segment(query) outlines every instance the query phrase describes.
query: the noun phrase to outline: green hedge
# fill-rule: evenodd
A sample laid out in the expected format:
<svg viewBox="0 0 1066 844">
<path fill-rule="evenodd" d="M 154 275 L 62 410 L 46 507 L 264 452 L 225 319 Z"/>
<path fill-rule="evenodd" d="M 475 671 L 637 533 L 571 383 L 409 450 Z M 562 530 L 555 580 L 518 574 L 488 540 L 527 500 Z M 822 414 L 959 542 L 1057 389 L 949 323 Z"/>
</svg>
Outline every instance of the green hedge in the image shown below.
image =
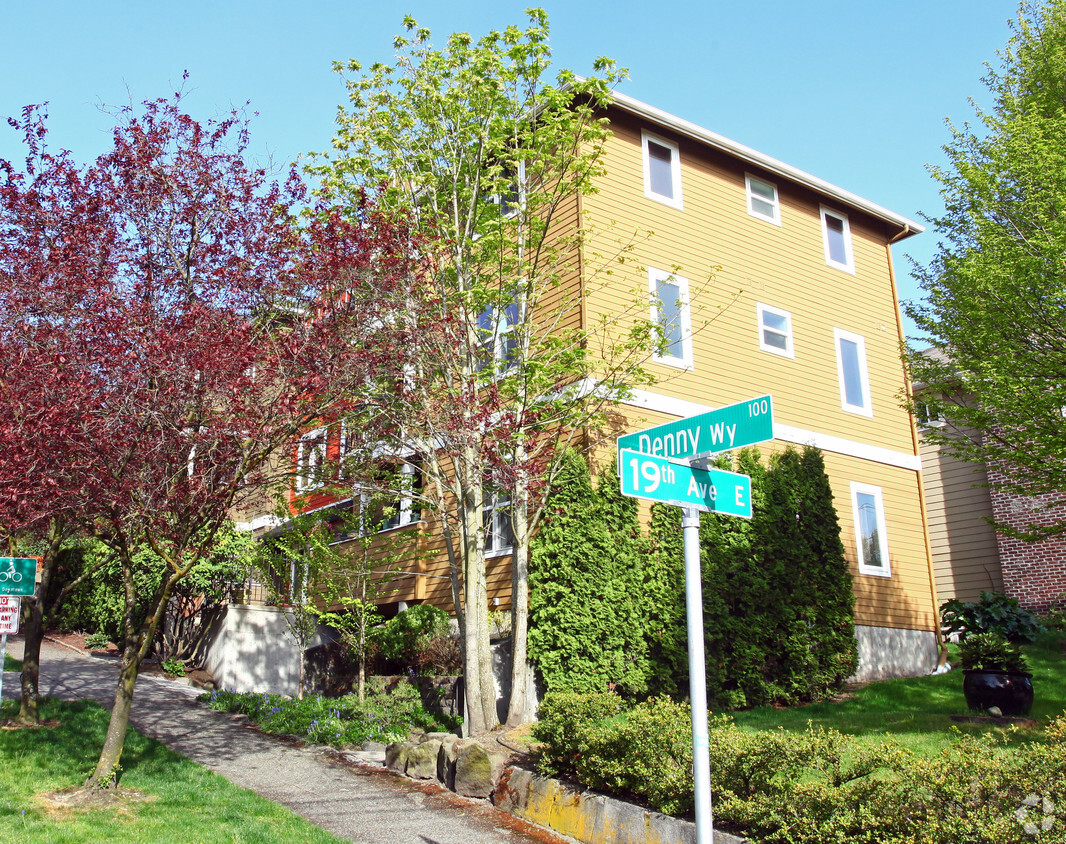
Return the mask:
<svg viewBox="0 0 1066 844">
<path fill-rule="evenodd" d="M 994 733 L 981 738 L 958 736 L 946 752 L 928 758 L 885 743 L 876 744 L 831 730 L 809 729 L 804 733 L 740 730 L 726 715 L 711 719 L 709 735 L 712 800 L 715 824 L 768 844 L 843 844 L 847 842 L 877 842 L 884 844 L 1008 844 L 1015 842 L 1066 840 L 1066 750 L 1066 713 L 1046 729 L 1044 739 L 1007 749 Z M 537 766 L 542 773 L 566 777 L 594 789 L 635 799 L 658 811 L 682 815 L 693 807 L 689 707 L 659 697 L 626 709 L 606 696 L 546 695 L 533 736 L 545 744 Z"/>
</svg>

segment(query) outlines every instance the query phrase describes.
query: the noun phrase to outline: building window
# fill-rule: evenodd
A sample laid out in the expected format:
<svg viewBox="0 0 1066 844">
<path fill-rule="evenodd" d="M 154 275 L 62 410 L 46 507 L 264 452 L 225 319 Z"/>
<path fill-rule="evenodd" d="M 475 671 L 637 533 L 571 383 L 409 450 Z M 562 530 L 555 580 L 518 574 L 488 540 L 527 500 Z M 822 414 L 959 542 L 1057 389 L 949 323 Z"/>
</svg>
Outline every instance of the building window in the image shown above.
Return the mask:
<svg viewBox="0 0 1066 844">
<path fill-rule="evenodd" d="M 854 273 L 854 262 L 848 217 L 821 205 L 821 215 L 823 238 L 826 262 L 830 266 Z"/>
<path fill-rule="evenodd" d="M 483 518 L 485 550 L 486 555 L 496 555 L 509 552 L 514 544 L 514 538 L 509 509 L 510 505 L 509 500 L 494 497 L 486 501 L 483 511 Z"/>
<path fill-rule="evenodd" d="M 491 307 L 482 312 L 478 318 L 479 332 L 482 338 L 482 346 L 484 350 L 483 360 L 479 362 L 479 370 L 489 369 L 490 362 L 495 362 L 497 370 L 504 370 L 513 364 L 513 360 L 518 341 L 515 330 L 520 320 L 519 303 L 514 301 L 501 308 Z"/>
<path fill-rule="evenodd" d="M 934 408 L 927 402 L 919 400 L 915 404 L 915 413 L 916 419 L 920 427 L 925 428 L 941 428 L 946 426 L 946 420 L 942 412 Z"/>
<path fill-rule="evenodd" d="M 297 450 L 295 488 L 297 493 L 305 492 L 322 486 L 324 481 L 323 474 L 323 469 L 326 458 L 326 429 L 320 428 L 301 436 Z"/>
<path fill-rule="evenodd" d="M 693 365 L 691 329 L 688 295 L 688 280 L 670 273 L 655 269 L 649 269 L 649 291 L 651 306 L 651 320 L 657 334 L 656 340 L 657 348 L 653 358 L 657 362 L 691 369 Z"/>
<path fill-rule="evenodd" d="M 791 319 L 790 313 L 761 303 L 757 303 L 760 349 L 789 358 L 794 358 L 794 354 Z"/>
<path fill-rule="evenodd" d="M 747 192 L 748 211 L 750 215 L 777 225 L 781 226 L 780 207 L 776 185 L 746 174 L 745 177 Z"/>
<path fill-rule="evenodd" d="M 891 575 L 885 523 L 884 507 L 881 488 L 853 482 L 851 488 L 859 573 L 887 577 Z"/>
<path fill-rule="evenodd" d="M 421 510 L 418 498 L 421 491 L 421 474 L 415 464 L 405 462 L 399 466 L 399 470 L 389 481 L 399 494 L 384 504 L 379 511 L 378 530 L 384 531 L 412 524 L 421 520 Z"/>
<path fill-rule="evenodd" d="M 679 209 L 683 209 L 679 149 L 677 144 L 646 132 L 642 132 L 645 196 Z"/>
<path fill-rule="evenodd" d="M 838 329 L 834 329 L 838 371 L 842 408 L 847 411 L 867 416 L 872 416 L 872 408 L 867 370 L 864 337 Z"/>
</svg>

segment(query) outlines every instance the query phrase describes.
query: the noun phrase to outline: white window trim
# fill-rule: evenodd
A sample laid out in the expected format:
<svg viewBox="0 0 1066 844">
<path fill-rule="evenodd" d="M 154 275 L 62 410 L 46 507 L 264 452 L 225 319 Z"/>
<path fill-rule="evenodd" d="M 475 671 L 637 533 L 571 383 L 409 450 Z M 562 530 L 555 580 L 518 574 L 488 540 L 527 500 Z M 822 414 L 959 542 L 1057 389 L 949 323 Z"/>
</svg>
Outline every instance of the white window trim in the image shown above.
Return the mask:
<svg viewBox="0 0 1066 844">
<path fill-rule="evenodd" d="M 325 428 L 318 428 L 301 436 L 298 444 L 295 485 L 296 492 L 301 493 L 322 487 L 325 479 L 310 477 L 325 464 L 326 455 L 327 437 Z M 307 466 L 303 465 L 305 454 L 309 458 Z"/>
<path fill-rule="evenodd" d="M 857 482 L 850 482 L 855 531 L 856 555 L 860 574 L 871 575 L 884 577 L 891 577 L 891 567 L 888 548 L 886 524 L 882 488 Z M 858 499 L 860 493 L 867 494 L 874 498 L 876 511 L 878 536 L 882 566 L 870 566 L 865 563 L 863 557 L 863 542 Z"/>
<path fill-rule="evenodd" d="M 745 178 L 748 211 L 749 215 L 778 226 L 782 226 L 779 196 L 776 184 L 750 174 L 746 173 Z M 752 187 L 753 180 L 773 188 L 773 211 L 769 216 L 756 210 L 753 201 L 755 197 Z M 764 197 L 759 196 L 760 201 L 766 201 Z"/>
<path fill-rule="evenodd" d="M 657 291 L 657 282 L 670 280 L 678 285 L 681 309 L 682 357 L 653 354 L 653 362 L 688 370 L 694 369 L 690 312 L 689 283 L 687 279 L 670 272 L 649 267 L 648 271 L 649 285 L 650 316 L 653 327 L 657 332 L 660 320 Z"/>
<path fill-rule="evenodd" d="M 790 359 L 794 359 L 795 355 L 794 349 L 791 313 L 762 303 L 757 302 L 757 324 L 760 349 Z M 786 321 L 786 329 L 784 333 L 786 340 L 786 348 L 782 349 L 765 342 L 764 333 L 766 329 L 763 319 L 764 312 L 783 317 Z M 776 329 L 772 329 L 775 333 L 779 333 Z"/>
<path fill-rule="evenodd" d="M 494 496 L 485 498 L 484 512 L 488 513 L 492 522 L 492 530 L 486 534 L 484 544 L 484 553 L 487 558 L 508 554 L 513 552 L 513 545 L 494 547 L 490 545 L 490 537 L 497 536 L 504 532 L 499 527 L 505 519 L 509 522 L 510 517 L 504 510 L 511 505 L 510 498 L 498 498 Z"/>
<path fill-rule="evenodd" d="M 826 264 L 855 275 L 854 256 L 848 216 L 821 204 L 820 209 L 820 215 Z M 827 217 L 832 217 L 842 222 L 845 253 L 845 262 L 841 263 L 831 258 Z"/>
<path fill-rule="evenodd" d="M 848 412 L 869 417 L 873 417 L 873 412 L 865 347 L 865 341 L 862 336 L 834 327 L 834 342 L 842 410 Z M 848 403 L 845 379 L 844 364 L 840 343 L 843 338 L 857 344 L 860 370 L 859 374 L 863 403 L 862 408 Z"/>
<path fill-rule="evenodd" d="M 666 139 L 642 129 L 642 150 L 644 185 L 645 197 L 675 208 L 683 211 L 683 202 L 679 147 L 677 143 Z M 671 183 L 674 196 L 668 197 L 654 192 L 651 187 L 651 175 L 650 160 L 648 144 L 649 140 L 671 151 Z"/>
</svg>

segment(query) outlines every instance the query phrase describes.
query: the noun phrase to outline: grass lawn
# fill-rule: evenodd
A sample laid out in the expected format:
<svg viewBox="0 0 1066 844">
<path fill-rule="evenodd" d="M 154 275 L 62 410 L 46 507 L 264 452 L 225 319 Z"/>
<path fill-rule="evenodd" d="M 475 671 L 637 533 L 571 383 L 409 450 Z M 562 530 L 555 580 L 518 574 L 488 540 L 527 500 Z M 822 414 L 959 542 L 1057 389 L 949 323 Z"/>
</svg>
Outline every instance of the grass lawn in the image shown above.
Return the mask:
<svg viewBox="0 0 1066 844">
<path fill-rule="evenodd" d="M 3 671 L 22 671 L 22 662 L 11 657 L 10 654 L 4 653 L 4 662 Z"/>
<path fill-rule="evenodd" d="M 78 788 L 93 770 L 105 735 L 109 712 L 90 701 L 64 702 L 47 699 L 41 701 L 41 718 L 60 722 L 58 726 L 33 730 L 2 730 L 0 739 L 0 840 L 65 843 L 129 841 L 182 844 L 206 842 L 263 842 L 292 841 L 336 844 L 340 839 L 316 827 L 286 809 L 241 788 L 130 729 L 123 754 L 122 790 L 144 795 L 109 807 L 88 809 L 60 807 L 46 799 L 48 793 Z M 4 702 L 2 713 L 5 718 L 17 713 L 17 704 Z"/>
<path fill-rule="evenodd" d="M 890 738 L 917 752 L 936 753 L 949 743 L 954 727 L 966 732 L 979 732 L 994 729 L 1004 730 L 1012 742 L 1029 741 L 1041 734 L 1041 728 L 1013 731 L 1003 728 L 957 724 L 949 716 L 969 714 L 962 692 L 962 673 L 957 669 L 942 675 L 875 682 L 857 690 L 847 699 L 788 708 L 763 707 L 731 714 L 738 726 L 756 729 L 806 730 L 808 723 L 850 734 L 880 740 Z M 1063 634 L 1047 633 L 1032 645 L 1023 646 L 1033 677 L 1035 700 L 1030 717 L 1044 722 L 1066 712 L 1066 660 Z"/>
</svg>

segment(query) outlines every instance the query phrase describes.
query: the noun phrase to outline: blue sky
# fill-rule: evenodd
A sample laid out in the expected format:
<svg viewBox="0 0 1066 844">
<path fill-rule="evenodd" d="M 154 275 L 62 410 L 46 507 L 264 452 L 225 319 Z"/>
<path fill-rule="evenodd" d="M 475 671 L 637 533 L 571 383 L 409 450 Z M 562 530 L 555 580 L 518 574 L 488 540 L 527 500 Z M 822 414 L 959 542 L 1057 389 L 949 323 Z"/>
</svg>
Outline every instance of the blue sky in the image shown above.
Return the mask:
<svg viewBox="0 0 1066 844">
<path fill-rule="evenodd" d="M 925 167 L 943 160 L 941 146 L 949 140 L 945 117 L 961 123 L 974 116 L 967 98 L 989 101 L 980 79 L 1009 36 L 1008 20 L 1017 14 L 1015 0 L 757 0 L 718 2 L 546 1 L 556 65 L 587 74 L 596 56 L 607 55 L 631 72 L 621 91 L 796 166 L 913 219 L 940 211 L 939 194 Z M 341 79 L 330 70 L 333 60 L 388 61 L 404 15 L 410 13 L 441 42 L 448 33 L 463 30 L 475 35 L 523 21 L 528 2 L 470 0 L 395 2 L 191 0 L 181 3 L 50 0 L 20 3 L 8 0 L 0 11 L 5 46 L 0 51 L 0 115 L 15 115 L 28 103 L 49 102 L 52 146 L 69 148 L 83 161 L 104 152 L 112 120 L 99 108 L 167 95 L 181 85 L 182 72 L 189 71 L 187 109 L 201 120 L 251 100 L 253 152 L 281 163 L 329 146 L 336 107 L 345 99 Z M 935 250 L 936 232 L 929 231 L 896 247 L 896 267 L 903 298 L 918 296 L 905 255 L 926 264 Z M 22 159 L 15 131 L 0 127 L 0 158 Z"/>
</svg>

